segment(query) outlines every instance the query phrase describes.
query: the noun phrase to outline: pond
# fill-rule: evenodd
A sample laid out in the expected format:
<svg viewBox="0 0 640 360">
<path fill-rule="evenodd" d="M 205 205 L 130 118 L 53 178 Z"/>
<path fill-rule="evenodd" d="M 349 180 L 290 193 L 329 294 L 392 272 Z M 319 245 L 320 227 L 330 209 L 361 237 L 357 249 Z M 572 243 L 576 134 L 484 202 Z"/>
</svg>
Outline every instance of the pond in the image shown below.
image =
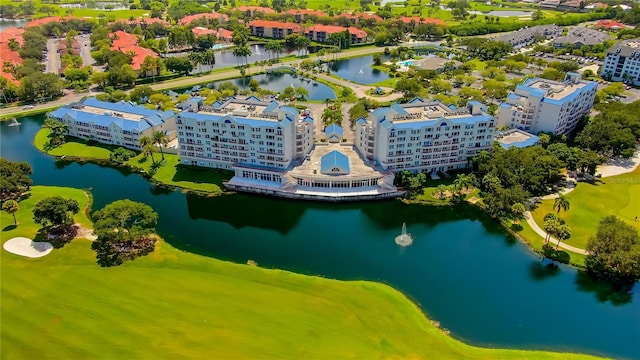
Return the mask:
<svg viewBox="0 0 640 360">
<path fill-rule="evenodd" d="M 346 204 L 311 203 L 244 195 L 230 195 L 206 198 L 156 188 L 140 176 L 124 170 L 90 164 L 81 164 L 59 161 L 36 150 L 31 143 L 41 124 L 43 116 L 19 118 L 21 127 L 8 127 L 6 122 L 0 125 L 0 153 L 7 159 L 32 163 L 34 184 L 39 184 L 90 188 L 94 196 L 94 210 L 116 199 L 128 198 L 150 204 L 159 214 L 159 232 L 172 245 L 183 250 L 241 263 L 253 258 L 263 267 L 285 269 L 302 273 L 346 280 L 361 279 L 384 282 L 402 291 L 433 319 L 451 331 L 452 336 L 471 344 L 484 346 L 580 352 L 626 358 L 640 358 L 640 285 L 625 293 L 614 292 L 605 284 L 594 282 L 571 267 L 559 266 L 554 270 L 476 208 L 409 206 L 398 201 Z M 414 237 L 413 245 L 405 248 L 398 247 L 393 240 L 401 231 L 403 223 Z"/>
<path fill-rule="evenodd" d="M 21 27 L 25 25 L 29 20 L 23 19 L 12 19 L 0 18 L 0 32 L 1 32 L 9 28 L 16 27 Z"/>
<path fill-rule="evenodd" d="M 328 63 L 329 68 L 332 73 L 347 80 L 362 84 L 370 84 L 382 81 L 390 78 L 388 73 L 375 69 L 371 68 L 373 61 L 373 55 L 365 56 L 340 60 Z"/>
<path fill-rule="evenodd" d="M 212 83 L 218 86 L 221 82 L 230 81 L 241 89 L 249 89 L 248 84 L 251 79 L 256 79 L 259 83 L 261 88 L 270 90 L 276 92 L 283 92 L 286 87 L 292 86 L 295 88 L 302 87 L 308 90 L 309 92 L 308 100 L 316 100 L 335 99 L 337 94 L 328 86 L 310 79 L 303 78 L 298 75 L 295 76 L 288 73 L 268 73 L 270 74 L 253 75 L 255 76 L 219 81 Z"/>
<path fill-rule="evenodd" d="M 527 16 L 531 16 L 532 12 L 530 11 L 507 10 L 502 11 L 500 10 L 496 10 L 488 12 L 472 11 L 468 11 L 469 14 L 486 15 L 490 16 L 507 17 L 513 17 L 518 16 L 516 17 Z"/>
<path fill-rule="evenodd" d="M 230 48 L 222 51 L 217 51 L 215 55 L 215 64 L 213 68 L 224 68 L 237 66 L 241 63 L 245 63 L 245 58 L 240 58 L 233 56 L 233 52 Z M 253 63 L 257 61 L 262 61 L 274 58 L 274 55 L 264 50 L 264 44 L 255 44 L 250 46 L 252 54 L 246 58 L 247 63 Z M 298 51 L 285 48 L 279 57 L 284 57 L 290 55 L 298 56 L 300 54 Z M 189 52 L 181 52 L 177 53 L 169 53 L 162 56 L 170 57 L 181 56 L 185 56 L 189 54 Z"/>
</svg>

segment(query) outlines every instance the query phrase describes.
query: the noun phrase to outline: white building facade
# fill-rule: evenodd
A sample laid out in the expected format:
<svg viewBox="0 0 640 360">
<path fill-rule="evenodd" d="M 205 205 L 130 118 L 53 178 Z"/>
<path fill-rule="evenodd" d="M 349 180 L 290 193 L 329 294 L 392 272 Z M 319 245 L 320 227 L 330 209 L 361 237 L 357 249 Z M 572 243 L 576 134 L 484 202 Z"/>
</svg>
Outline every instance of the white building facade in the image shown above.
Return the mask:
<svg viewBox="0 0 640 360">
<path fill-rule="evenodd" d="M 382 168 L 396 173 L 405 170 L 415 173 L 422 172 L 426 173 L 441 172 L 470 167 L 470 158 L 482 150 L 488 150 L 492 147 L 495 124 L 494 118 L 486 112 L 487 107 L 476 101 L 470 101 L 465 109 L 447 106 L 438 101 L 427 101 L 417 98 L 405 104 L 394 104 L 389 107 L 376 109 L 366 119 L 362 118 L 357 121 L 356 130 L 356 147 L 364 158 L 378 163 Z"/>
<path fill-rule="evenodd" d="M 175 117 L 182 164 L 231 170 L 238 166 L 247 169 L 265 169 L 257 176 L 280 182 L 276 175 L 290 167 L 293 161 L 302 158 L 311 151 L 313 143 L 313 119 L 308 116 L 302 118 L 294 107 L 284 106 L 275 101 L 266 102 L 254 97 L 243 99 L 231 98 L 223 102 L 217 102 L 210 106 L 199 104 L 188 106 L 186 111 L 181 112 Z"/>
<path fill-rule="evenodd" d="M 47 116 L 67 125 L 67 134 L 82 139 L 96 141 L 105 144 L 114 145 L 136 150 L 140 150 L 139 139 L 144 136 L 151 137 L 155 131 L 162 131 L 167 136 L 167 140 L 172 141 L 175 137 L 175 114 L 170 111 L 151 110 L 139 105 L 123 101 L 115 103 L 101 101 L 94 98 L 88 98 L 83 101 L 67 105 L 50 112 Z"/>
<path fill-rule="evenodd" d="M 601 76 L 606 79 L 612 81 L 622 82 L 640 87 L 640 38 L 637 38 L 624 41 L 615 45 L 608 50 L 601 69 Z"/>
<path fill-rule="evenodd" d="M 589 113 L 593 105 L 597 89 L 597 82 L 582 80 L 578 73 L 568 73 L 565 80 L 561 82 L 538 78 L 529 79 L 516 87 L 515 91 L 508 95 L 506 101 L 500 104 L 496 113 L 498 127 L 507 127 L 513 129 L 519 129 L 534 134 L 541 132 L 547 132 L 555 134 L 566 134 L 572 131 L 577 125 L 581 118 Z"/>
</svg>

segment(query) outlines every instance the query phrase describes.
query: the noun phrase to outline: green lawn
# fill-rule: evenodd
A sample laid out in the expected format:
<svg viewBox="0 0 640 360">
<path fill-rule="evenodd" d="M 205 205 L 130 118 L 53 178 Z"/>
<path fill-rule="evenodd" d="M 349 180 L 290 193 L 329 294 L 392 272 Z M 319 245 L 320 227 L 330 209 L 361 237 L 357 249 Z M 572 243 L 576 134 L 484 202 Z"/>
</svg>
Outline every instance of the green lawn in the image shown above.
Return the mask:
<svg viewBox="0 0 640 360">
<path fill-rule="evenodd" d="M 145 358 L 162 359 L 217 357 L 223 359 L 249 358 L 306 359 L 322 358 L 343 359 L 349 358 L 476 359 L 587 359 L 591 356 L 544 352 L 477 348 L 469 346 L 446 335 L 432 324 L 417 307 L 399 292 L 386 285 L 363 281 L 346 282 L 225 262 L 180 251 L 161 241 L 153 254 L 115 268 L 99 268 L 87 240 L 78 239 L 42 258 L 29 259 L 3 252 L 1 267 L 3 275 L 0 287 L 2 296 L 0 340 L 3 346 L 2 358 L 25 359 L 87 359 Z M 30 198 L 21 202 L 18 214 L 20 224 L 16 229 L 0 232 L 0 242 L 16 236 L 33 237 L 38 227 L 31 221 L 31 208 L 42 197 L 54 194 L 87 199 L 81 190 L 35 186 Z M 0 219 L 4 225 L 13 222 L 9 214 L 1 213 Z M 82 214 L 77 221 L 88 221 Z"/>
<path fill-rule="evenodd" d="M 161 153 L 154 153 L 154 160 L 160 164 L 154 173 L 151 169 L 153 162 L 151 157 L 144 158 L 139 154 L 135 157 L 130 159 L 126 164 L 151 175 L 154 180 L 166 185 L 178 187 L 194 191 L 218 194 L 222 193 L 222 182 L 230 178 L 232 173 L 210 169 L 200 169 L 192 167 L 179 166 L 179 155 L 165 154 L 165 160 L 161 161 Z M 67 143 L 46 152 L 54 156 L 64 156 L 70 159 L 93 160 L 103 161 L 108 160 L 111 152 L 115 147 L 96 143 L 90 145 L 86 142 L 72 137 L 67 137 Z M 37 148 L 43 151 L 48 143 L 50 130 L 43 128 L 35 136 L 34 143 Z"/>
<path fill-rule="evenodd" d="M 588 239 L 596 233 L 598 224 L 603 217 L 614 215 L 640 231 L 640 221 L 634 221 L 635 217 L 640 215 L 640 166 L 632 172 L 599 180 L 593 184 L 583 182 L 579 183 L 575 190 L 566 195 L 570 203 L 570 210 L 566 212 L 562 211 L 560 215 L 572 229 L 572 237 L 565 243 L 581 248 L 586 248 Z M 543 219 L 545 214 L 552 212 L 553 200 L 544 200 L 533 213 L 534 218 L 540 226 L 544 223 Z"/>
</svg>

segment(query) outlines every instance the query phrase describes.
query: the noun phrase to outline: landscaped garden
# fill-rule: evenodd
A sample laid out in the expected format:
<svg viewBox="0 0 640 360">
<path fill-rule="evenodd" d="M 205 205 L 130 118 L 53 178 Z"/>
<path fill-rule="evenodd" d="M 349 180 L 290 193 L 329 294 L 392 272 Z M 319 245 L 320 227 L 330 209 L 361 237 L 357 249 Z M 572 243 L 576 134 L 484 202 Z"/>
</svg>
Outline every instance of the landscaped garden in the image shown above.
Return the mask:
<svg viewBox="0 0 640 360">
<path fill-rule="evenodd" d="M 565 243 L 584 249 L 590 237 L 595 236 L 600 220 L 609 215 L 614 215 L 628 224 L 640 230 L 640 221 L 635 220 L 640 214 L 640 171 L 640 166 L 632 172 L 607 178 L 597 179 L 593 183 L 585 182 L 579 183 L 575 190 L 565 196 L 570 203 L 570 209 L 566 211 L 561 211 L 560 216 L 572 228 L 572 236 Z M 532 213 L 535 220 L 541 227 L 544 222 L 544 215 L 550 212 L 557 212 L 553 208 L 554 200 L 544 200 Z"/>
<path fill-rule="evenodd" d="M 2 257 L 1 269 L 4 274 L 2 284 L 2 352 L 16 358 L 172 358 L 181 357 L 198 358 L 213 353 L 222 358 L 272 357 L 283 358 L 369 358 L 378 357 L 423 358 L 586 359 L 592 356 L 532 351 L 486 349 L 469 346 L 448 336 L 434 325 L 401 293 L 385 285 L 362 281 L 345 282 L 225 262 L 180 251 L 163 242 L 159 243 L 154 253 L 114 268 L 101 268 L 96 263 L 90 240 L 77 239 L 41 259 L 28 259 L 6 253 Z M 16 214 L 19 226 L 1 231 L 2 243 L 15 236 L 34 237 L 40 227 L 32 221 L 32 210 L 36 203 L 52 193 L 75 198 L 84 209 L 89 198 L 80 189 L 34 186 Z M 0 218 L 3 224 L 13 224 L 12 216 L 3 212 Z M 74 220 L 88 226 L 90 221 L 80 212 Z"/>
<path fill-rule="evenodd" d="M 137 154 L 123 163 L 122 165 L 132 167 L 149 175 L 154 180 L 165 185 L 177 187 L 192 191 L 203 192 L 214 195 L 222 193 L 222 182 L 231 177 L 230 173 L 189 167 L 180 165 L 178 155 L 170 154 L 164 154 L 164 160 L 161 160 L 161 154 L 157 153 L 148 156 Z M 37 134 L 34 141 L 35 146 L 42 151 L 54 156 L 77 160 L 106 162 L 110 160 L 111 152 L 117 147 L 96 143 L 91 143 L 75 138 L 67 137 L 66 142 L 54 148 L 48 149 L 50 130 L 43 127 Z"/>
</svg>

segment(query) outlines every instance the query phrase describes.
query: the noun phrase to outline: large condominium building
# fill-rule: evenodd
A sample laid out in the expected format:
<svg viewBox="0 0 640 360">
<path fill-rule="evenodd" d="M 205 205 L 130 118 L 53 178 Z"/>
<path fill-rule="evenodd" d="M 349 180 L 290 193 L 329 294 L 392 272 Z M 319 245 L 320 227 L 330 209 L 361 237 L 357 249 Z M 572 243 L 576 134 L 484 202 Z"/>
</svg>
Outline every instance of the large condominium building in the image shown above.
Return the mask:
<svg viewBox="0 0 640 360">
<path fill-rule="evenodd" d="M 263 20 L 252 20 L 248 25 L 251 35 L 261 37 L 282 39 L 289 35 L 302 33 L 302 28 L 299 24 L 286 22 Z"/>
<path fill-rule="evenodd" d="M 55 119 L 67 125 L 68 135 L 84 139 L 90 139 L 102 143 L 120 146 L 132 149 L 140 149 L 139 142 L 140 137 L 144 136 L 151 137 L 154 132 L 163 131 L 171 141 L 175 137 L 175 130 L 174 113 L 170 111 L 151 110 L 141 106 L 127 102 L 112 103 L 100 101 L 94 98 L 88 98 L 80 102 L 68 104 L 49 113 L 48 117 Z"/>
<path fill-rule="evenodd" d="M 465 109 L 447 106 L 438 101 L 427 101 L 417 98 L 405 104 L 394 104 L 389 107 L 376 109 L 366 118 L 358 119 L 356 129 L 356 146 L 363 157 L 376 162 L 385 169 L 396 172 L 404 170 L 429 173 L 469 167 L 469 159 L 482 150 L 488 150 L 492 147 L 495 123 L 493 117 L 487 113 L 486 107 L 477 101 L 470 101 Z"/>
<path fill-rule="evenodd" d="M 624 41 L 615 45 L 609 49 L 606 56 L 601 69 L 601 75 L 606 79 L 613 81 L 620 81 L 638 86 L 640 85 L 640 38 L 637 38 Z"/>
<path fill-rule="evenodd" d="M 554 38 L 562 33 L 562 27 L 554 25 L 538 25 L 540 26 L 526 27 L 517 31 L 497 36 L 492 40 L 510 43 L 513 47 L 513 50 L 515 50 L 532 45 L 538 41 L 538 40 Z"/>
<path fill-rule="evenodd" d="M 535 134 L 542 132 L 549 132 L 555 134 L 566 134 L 573 130 L 583 116 L 588 114 L 594 103 L 597 85 L 596 81 L 583 81 L 578 73 L 568 73 L 565 80 L 561 82 L 538 78 L 529 79 L 516 87 L 515 91 L 509 94 L 505 102 L 500 104 L 497 113 L 497 126 L 515 128 Z"/>
<path fill-rule="evenodd" d="M 365 41 L 367 37 L 367 33 L 363 30 L 359 29 L 355 27 L 346 27 L 331 25 L 327 25 L 317 24 L 305 30 L 305 36 L 314 41 L 323 42 L 323 43 L 329 41 L 330 34 L 335 34 L 343 32 L 348 31 L 350 38 L 350 42 L 353 44 L 361 43 Z"/>
<path fill-rule="evenodd" d="M 287 169 L 295 159 L 303 158 L 310 152 L 313 142 L 313 119 L 308 116 L 301 116 L 294 107 L 281 105 L 275 101 L 266 102 L 252 96 L 245 99 L 231 98 L 225 101 L 216 102 L 211 106 L 204 105 L 201 98 L 193 98 L 180 106 L 185 110 L 176 115 L 176 123 L 182 164 L 214 168 L 231 169 L 236 165 L 281 170 Z"/>
</svg>

